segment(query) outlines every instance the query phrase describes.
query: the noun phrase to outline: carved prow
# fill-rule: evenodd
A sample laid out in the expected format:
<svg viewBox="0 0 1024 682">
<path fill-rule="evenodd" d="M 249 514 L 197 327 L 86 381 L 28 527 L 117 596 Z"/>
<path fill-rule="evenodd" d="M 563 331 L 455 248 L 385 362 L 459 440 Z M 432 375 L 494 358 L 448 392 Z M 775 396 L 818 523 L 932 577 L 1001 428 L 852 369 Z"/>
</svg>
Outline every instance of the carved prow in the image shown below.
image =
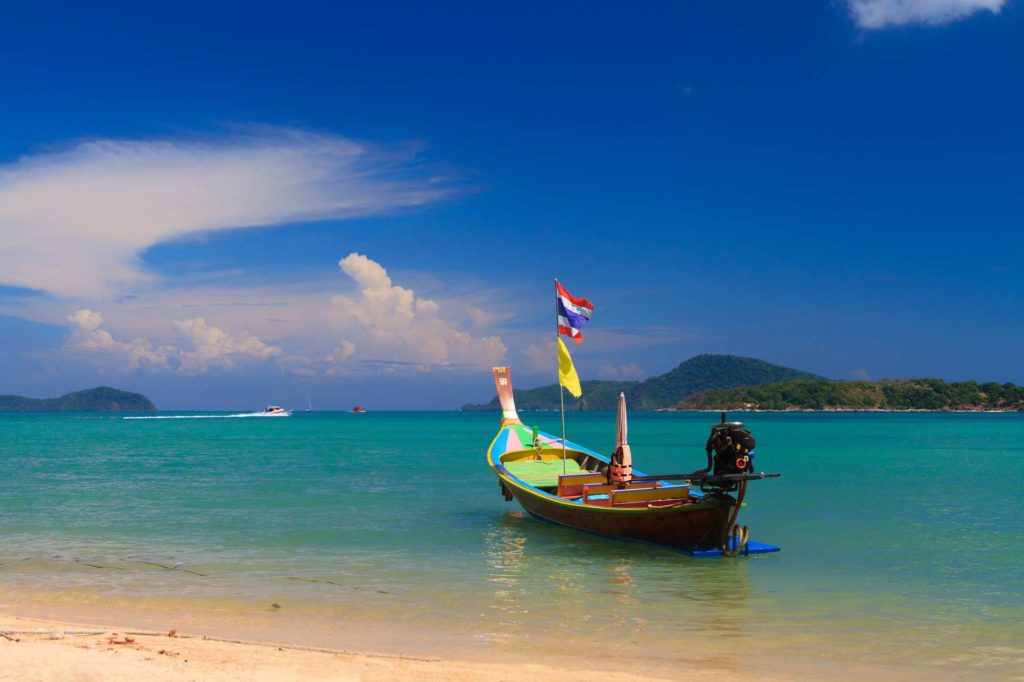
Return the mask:
<svg viewBox="0 0 1024 682">
<path fill-rule="evenodd" d="M 502 426 L 513 424 L 521 423 L 516 410 L 514 399 L 510 368 L 508 367 L 494 367 L 492 369 L 496 388 L 502 414 Z"/>
</svg>

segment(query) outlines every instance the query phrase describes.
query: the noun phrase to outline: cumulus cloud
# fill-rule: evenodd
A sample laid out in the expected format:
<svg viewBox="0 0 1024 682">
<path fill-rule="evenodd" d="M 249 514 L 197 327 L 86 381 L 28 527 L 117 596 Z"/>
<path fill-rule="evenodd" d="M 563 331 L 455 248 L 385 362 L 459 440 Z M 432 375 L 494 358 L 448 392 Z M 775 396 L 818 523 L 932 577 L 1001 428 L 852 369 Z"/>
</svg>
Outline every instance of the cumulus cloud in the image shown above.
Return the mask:
<svg viewBox="0 0 1024 682">
<path fill-rule="evenodd" d="M 521 366 L 526 372 L 555 377 L 557 365 L 557 354 L 556 343 L 553 338 L 549 338 L 539 343 L 535 342 L 529 342 L 521 352 L 523 361 Z M 601 379 L 622 380 L 642 379 L 646 376 L 644 371 L 634 363 L 628 363 L 619 365 L 605 362 L 598 367 L 597 374 Z M 599 344 L 594 341 L 599 337 L 594 336 L 589 343 L 587 354 L 598 348 Z M 575 347 L 570 349 L 578 370 L 580 359 L 576 354 Z"/>
<path fill-rule="evenodd" d="M 436 296 L 428 297 L 398 283 L 380 263 L 355 252 L 338 261 L 349 287 L 339 286 L 338 278 L 272 286 L 200 288 L 176 287 L 153 291 L 116 303 L 96 301 L 68 316 L 67 304 L 52 297 L 34 297 L 32 307 L 10 311 L 45 323 L 62 322 L 70 329 L 61 353 L 63 362 L 82 362 L 108 371 L 158 370 L 186 375 L 257 365 L 296 375 L 309 376 L 404 373 L 442 369 L 471 371 L 505 362 L 506 345 L 498 335 L 480 332 L 474 321 L 461 284 L 450 288 L 431 280 Z M 486 298 L 477 297 L 481 309 L 492 309 Z"/>
<path fill-rule="evenodd" d="M 346 218 L 374 214 L 435 201 L 449 193 L 442 183 L 417 166 L 415 150 L 388 151 L 332 135 L 266 127 L 227 139 L 180 141 L 94 140 L 63 150 L 26 156 L 0 167 L 0 284 L 24 287 L 77 298 L 104 297 L 152 278 L 138 261 L 138 255 L 149 246 L 195 232 L 238 227 L 259 227 L 298 221 Z"/>
<path fill-rule="evenodd" d="M 67 317 L 70 327 L 70 334 L 66 344 L 66 348 L 84 353 L 102 356 L 109 358 L 116 358 L 118 367 L 127 370 L 135 370 L 145 367 L 168 369 L 168 358 L 174 351 L 172 347 L 162 346 L 155 348 L 148 340 L 137 338 L 130 342 L 116 341 L 110 333 L 100 328 L 103 322 L 101 315 L 88 309 L 82 309 Z"/>
<path fill-rule="evenodd" d="M 329 358 L 330 361 L 337 363 L 347 360 L 355 355 L 356 348 L 354 343 L 343 338 L 335 351 Z"/>
<path fill-rule="evenodd" d="M 341 339 L 337 348 L 327 359 L 335 363 L 352 362 L 379 363 L 393 369 L 398 367 L 420 369 L 466 365 L 476 367 L 498 364 L 503 362 L 507 348 L 498 336 L 476 337 L 441 315 L 441 305 L 435 300 L 417 297 L 413 291 L 393 283 L 386 270 L 377 262 L 361 254 L 352 253 L 339 261 L 339 268 L 354 281 L 358 289 L 355 295 L 339 294 L 332 297 L 327 319 L 338 332 Z"/>
<path fill-rule="evenodd" d="M 858 26 L 865 29 L 883 29 L 889 27 L 913 24 L 938 25 L 951 23 L 981 11 L 999 13 L 1007 0 L 848 0 L 849 9 Z"/>
<path fill-rule="evenodd" d="M 211 369 L 226 369 L 234 367 L 241 360 L 263 360 L 283 354 L 281 348 L 269 345 L 252 335 L 235 337 L 220 329 L 207 323 L 203 317 L 174 321 L 174 326 L 192 345 L 193 349 L 178 352 L 178 371 L 185 374 L 196 374 L 205 372 Z"/>
<path fill-rule="evenodd" d="M 522 353 L 525 360 L 525 370 L 535 372 L 547 372 L 553 375 L 557 365 L 556 343 L 552 340 L 540 344 L 534 343 L 529 343 Z"/>
<path fill-rule="evenodd" d="M 100 328 L 103 323 L 102 315 L 89 309 L 82 309 L 67 317 L 71 329 L 64 350 L 77 353 L 113 371 L 160 370 L 189 375 L 201 374 L 211 370 L 234 368 L 242 361 L 264 360 L 281 355 L 283 349 L 267 344 L 252 335 L 233 336 L 199 318 L 176 320 L 172 323 L 188 347 L 161 345 L 156 347 L 148 339 L 136 338 L 129 342 L 116 340 L 108 331 Z"/>
<path fill-rule="evenodd" d="M 475 306 L 469 306 L 466 310 L 467 314 L 477 329 L 484 329 L 492 326 L 497 323 L 508 319 L 512 317 L 511 313 L 488 311 Z"/>
<path fill-rule="evenodd" d="M 611 363 L 604 363 L 599 367 L 598 372 L 599 377 L 603 379 L 629 381 L 641 380 L 646 377 L 646 373 L 640 366 L 635 363 L 627 363 L 618 365 Z"/>
</svg>

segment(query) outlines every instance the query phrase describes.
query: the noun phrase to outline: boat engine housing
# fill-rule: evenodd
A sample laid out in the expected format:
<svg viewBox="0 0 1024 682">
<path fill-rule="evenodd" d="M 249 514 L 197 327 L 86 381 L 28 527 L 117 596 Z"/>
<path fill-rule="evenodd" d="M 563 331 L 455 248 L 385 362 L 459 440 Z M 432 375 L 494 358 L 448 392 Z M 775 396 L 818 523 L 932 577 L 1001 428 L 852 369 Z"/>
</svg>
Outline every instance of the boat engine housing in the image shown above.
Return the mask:
<svg viewBox="0 0 1024 682">
<path fill-rule="evenodd" d="M 713 426 L 707 442 L 706 449 L 708 460 L 708 472 L 716 476 L 730 474 L 739 474 L 753 471 L 752 457 L 756 442 L 751 433 L 742 422 L 726 422 L 724 413 L 722 422 Z M 736 484 L 721 486 L 725 489 L 734 489 Z"/>
</svg>

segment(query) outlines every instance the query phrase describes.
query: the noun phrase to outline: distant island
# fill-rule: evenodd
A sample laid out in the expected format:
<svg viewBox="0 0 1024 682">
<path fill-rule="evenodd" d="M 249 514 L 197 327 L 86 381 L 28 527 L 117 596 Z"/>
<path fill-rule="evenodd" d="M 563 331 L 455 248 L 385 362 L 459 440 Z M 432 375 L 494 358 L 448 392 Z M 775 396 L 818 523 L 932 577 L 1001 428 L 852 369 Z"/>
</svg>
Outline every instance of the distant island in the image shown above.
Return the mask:
<svg viewBox="0 0 1024 682">
<path fill-rule="evenodd" d="M 712 389 L 726 389 L 740 386 L 798 379 L 826 381 L 823 377 L 807 372 L 769 363 L 762 360 L 731 355 L 701 354 L 688 359 L 669 372 L 640 382 L 607 381 L 595 380 L 582 382 L 582 397 L 577 400 L 566 394 L 566 408 L 570 410 L 615 410 L 619 392 L 625 393 L 628 406 L 632 409 L 653 410 L 675 408 L 681 399 Z M 556 383 L 538 388 L 514 391 L 517 408 L 525 410 L 559 410 L 559 391 Z M 497 397 L 487 404 L 467 404 L 461 408 L 466 411 L 499 410 Z"/>
<path fill-rule="evenodd" d="M 582 381 L 583 396 L 577 400 L 566 394 L 566 409 L 571 410 L 615 410 L 619 392 L 625 393 L 629 409 L 647 410 L 808 411 L 1024 411 L 1024 387 L 1011 384 L 965 382 L 953 383 L 935 379 L 864 381 L 835 381 L 807 372 L 741 356 L 702 354 L 685 361 L 669 372 L 640 382 L 604 381 Z M 559 410 L 559 386 L 552 384 L 536 388 L 514 391 L 517 408 L 524 410 Z M 463 405 L 464 411 L 499 410 L 496 396 L 490 403 Z"/>
<path fill-rule="evenodd" d="M 154 412 L 158 409 L 150 400 L 141 394 L 123 391 L 108 387 L 98 387 L 91 389 L 75 392 L 51 399 L 34 399 L 11 395 L 0 395 L 0 412 Z"/>
<path fill-rule="evenodd" d="M 858 381 L 797 380 L 704 391 L 680 400 L 674 409 L 687 410 L 807 410 L 862 411 L 866 410 L 895 411 L 925 410 L 930 411 L 1024 411 L 1024 387 L 1012 384 L 980 383 L 973 381 L 952 383 L 936 379 L 912 379 L 908 380 Z"/>
</svg>

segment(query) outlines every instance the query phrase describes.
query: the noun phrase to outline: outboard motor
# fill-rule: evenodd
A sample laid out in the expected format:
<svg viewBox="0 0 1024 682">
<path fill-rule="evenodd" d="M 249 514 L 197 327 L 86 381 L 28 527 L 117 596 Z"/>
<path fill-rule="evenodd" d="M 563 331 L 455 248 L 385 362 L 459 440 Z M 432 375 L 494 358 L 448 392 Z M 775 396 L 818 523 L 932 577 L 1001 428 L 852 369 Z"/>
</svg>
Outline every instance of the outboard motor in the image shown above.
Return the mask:
<svg viewBox="0 0 1024 682">
<path fill-rule="evenodd" d="M 708 472 L 715 476 L 753 472 L 752 460 L 756 443 L 750 431 L 744 428 L 744 422 L 727 422 L 724 411 L 721 415 L 721 422 L 712 427 L 706 446 Z M 712 487 L 726 491 L 736 490 L 737 484 L 733 482 L 720 485 L 715 483 Z"/>
</svg>

